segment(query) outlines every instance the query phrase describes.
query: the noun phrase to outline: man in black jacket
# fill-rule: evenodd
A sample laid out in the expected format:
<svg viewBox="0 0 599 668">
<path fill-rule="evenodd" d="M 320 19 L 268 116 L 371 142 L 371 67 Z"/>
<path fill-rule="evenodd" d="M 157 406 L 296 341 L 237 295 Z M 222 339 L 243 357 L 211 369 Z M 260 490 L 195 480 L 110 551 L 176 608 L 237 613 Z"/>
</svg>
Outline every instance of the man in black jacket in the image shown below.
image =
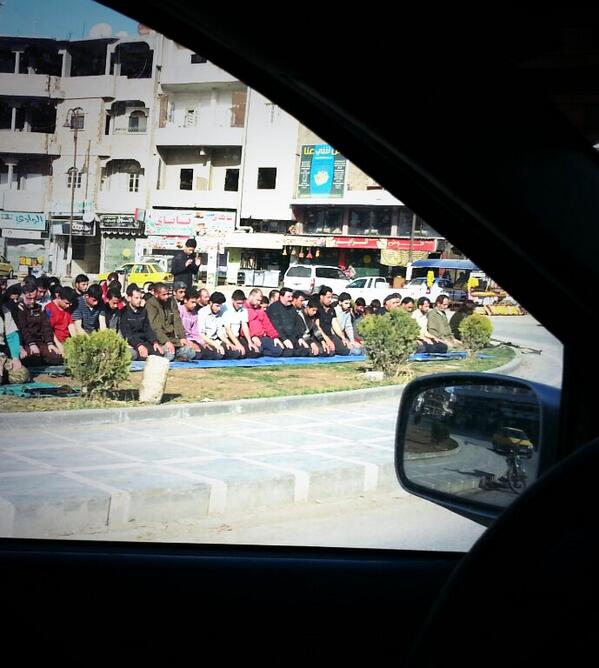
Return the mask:
<svg viewBox="0 0 599 668">
<path fill-rule="evenodd" d="M 150 325 L 146 309 L 141 306 L 142 293 L 137 286 L 132 285 L 127 288 L 128 305 L 122 310 L 119 321 L 120 333 L 129 344 L 133 360 L 146 360 L 149 355 L 163 355 L 163 350 L 158 342 L 157 338 Z"/>
<path fill-rule="evenodd" d="M 196 256 L 195 250 L 197 246 L 196 239 L 190 238 L 185 243 L 184 249 L 176 254 L 172 260 L 171 271 L 174 277 L 174 281 L 182 281 L 188 289 L 193 287 L 193 279 L 197 274 L 202 260 Z"/>
<path fill-rule="evenodd" d="M 300 357 L 312 355 L 312 351 L 302 337 L 304 327 L 296 310 L 292 304 L 292 290 L 288 288 L 282 288 L 280 292 L 278 301 L 271 303 L 267 309 L 267 314 L 273 325 L 277 331 L 286 351 L 282 356 L 295 356 Z"/>
</svg>

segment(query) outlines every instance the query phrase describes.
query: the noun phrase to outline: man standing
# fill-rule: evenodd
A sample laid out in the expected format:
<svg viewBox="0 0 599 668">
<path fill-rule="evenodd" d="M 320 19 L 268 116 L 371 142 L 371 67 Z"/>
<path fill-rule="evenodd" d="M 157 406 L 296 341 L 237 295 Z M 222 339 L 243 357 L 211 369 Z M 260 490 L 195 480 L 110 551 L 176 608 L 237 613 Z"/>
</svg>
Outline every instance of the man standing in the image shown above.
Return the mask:
<svg viewBox="0 0 599 668">
<path fill-rule="evenodd" d="M 178 252 L 172 260 L 171 269 L 175 281 L 180 281 L 184 284 L 186 288 L 192 288 L 193 280 L 197 274 L 202 260 L 196 256 L 195 250 L 197 246 L 196 239 L 190 238 L 185 243 L 183 250 Z"/>
<path fill-rule="evenodd" d="M 175 300 L 169 296 L 167 288 L 163 283 L 154 283 L 153 296 L 146 304 L 150 325 L 164 351 L 164 356 L 170 361 L 176 359 L 182 361 L 192 361 L 195 357 L 195 352 L 190 342 L 186 339 L 177 304 Z"/>
<path fill-rule="evenodd" d="M 89 334 L 94 331 L 106 329 L 106 315 L 103 307 L 101 286 L 94 284 L 88 287 L 86 293 L 80 296 L 72 316 L 77 334 Z"/>
<path fill-rule="evenodd" d="M 344 346 L 348 348 L 351 354 L 359 355 L 362 351 L 361 346 L 355 339 L 354 330 L 351 313 L 351 297 L 349 293 L 344 292 L 339 295 L 338 305 L 334 308 L 341 334 L 341 340 Z"/>
<path fill-rule="evenodd" d="M 26 365 L 39 365 L 43 363 L 53 365 L 62 364 L 63 360 L 62 356 L 54 343 L 54 334 L 49 320 L 42 308 L 37 302 L 37 288 L 35 279 L 29 278 L 24 282 L 23 294 L 17 308 L 17 315 L 16 324 L 20 332 L 22 349 L 20 355 Z"/>
<path fill-rule="evenodd" d="M 318 325 L 323 335 L 324 344 L 328 352 L 339 355 L 346 356 L 350 354 L 349 348 L 345 346 L 342 339 L 343 335 L 338 322 L 335 311 L 332 306 L 332 289 L 327 286 L 322 286 L 319 292 L 319 297 L 320 305 L 317 316 L 318 320 Z"/>
<path fill-rule="evenodd" d="M 72 317 L 71 309 L 72 305 L 77 303 L 76 293 L 71 287 L 60 287 L 58 294 L 50 303 L 45 306 L 44 310 L 50 321 L 54 334 L 54 344 L 61 354 L 63 353 L 64 345 L 65 340 L 71 336 L 75 336 L 77 332 Z"/>
<path fill-rule="evenodd" d="M 265 310 L 262 309 L 262 290 L 255 288 L 250 291 L 245 305 L 248 315 L 248 327 L 251 338 L 255 345 L 259 347 L 260 351 L 264 356 L 273 357 L 281 357 L 287 349 L 283 345 L 279 337 L 279 333 L 275 328 L 269 318 Z"/>
<path fill-rule="evenodd" d="M 266 311 L 269 318 L 278 333 L 283 344 L 288 353 L 284 353 L 285 356 L 295 356 L 302 357 L 311 355 L 310 348 L 302 337 L 302 329 L 296 309 L 292 306 L 293 292 L 290 288 L 283 287 L 280 291 L 278 301 L 270 304 Z"/>
<path fill-rule="evenodd" d="M 136 285 L 130 285 L 127 289 L 128 305 L 122 310 L 119 323 L 120 333 L 129 345 L 133 360 L 147 360 L 149 355 L 157 355 L 162 356 L 164 351 L 150 325 L 146 309 L 142 307 L 142 292 Z"/>
<path fill-rule="evenodd" d="M 446 312 L 449 306 L 449 296 L 442 294 L 437 297 L 435 304 L 435 308 L 430 311 L 428 315 L 428 330 L 433 337 L 439 340 L 447 345 L 449 349 L 462 348 L 462 343 L 453 336 L 450 325 L 448 321 Z"/>
<path fill-rule="evenodd" d="M 235 349 L 239 351 L 242 357 L 252 358 L 256 358 L 260 356 L 260 347 L 253 342 L 250 335 L 248 323 L 249 323 L 248 310 L 243 306 L 246 300 L 245 293 L 241 290 L 235 290 L 232 295 L 231 300 L 231 306 L 227 307 L 223 314 L 223 323 L 226 334 L 228 340 L 232 342 Z M 243 343 L 240 339 L 243 334 Z"/>
</svg>

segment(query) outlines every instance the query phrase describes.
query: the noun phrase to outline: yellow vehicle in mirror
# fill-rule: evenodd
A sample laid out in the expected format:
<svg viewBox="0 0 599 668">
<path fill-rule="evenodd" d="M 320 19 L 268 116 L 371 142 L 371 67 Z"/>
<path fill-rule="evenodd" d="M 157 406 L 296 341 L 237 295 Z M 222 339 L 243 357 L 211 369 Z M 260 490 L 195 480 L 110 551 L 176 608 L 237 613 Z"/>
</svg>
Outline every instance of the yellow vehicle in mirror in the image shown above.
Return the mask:
<svg viewBox="0 0 599 668">
<path fill-rule="evenodd" d="M 508 454 L 516 449 L 521 456 L 528 457 L 532 456 L 533 444 L 523 430 L 509 427 L 504 427 L 495 432 L 492 438 L 492 445 L 495 452 Z"/>
<path fill-rule="evenodd" d="M 121 277 L 124 277 L 127 285 L 134 283 L 145 290 L 151 283 L 162 282 L 168 284 L 172 283 L 174 278 L 172 274 L 164 271 L 155 263 L 143 262 L 136 263 L 125 263 L 113 270 Z M 98 281 L 106 280 L 110 272 L 106 272 L 98 275 Z"/>
<path fill-rule="evenodd" d="M 0 255 L 0 277 L 4 277 L 13 278 L 14 276 L 14 270 L 12 264 L 2 255 Z"/>
</svg>

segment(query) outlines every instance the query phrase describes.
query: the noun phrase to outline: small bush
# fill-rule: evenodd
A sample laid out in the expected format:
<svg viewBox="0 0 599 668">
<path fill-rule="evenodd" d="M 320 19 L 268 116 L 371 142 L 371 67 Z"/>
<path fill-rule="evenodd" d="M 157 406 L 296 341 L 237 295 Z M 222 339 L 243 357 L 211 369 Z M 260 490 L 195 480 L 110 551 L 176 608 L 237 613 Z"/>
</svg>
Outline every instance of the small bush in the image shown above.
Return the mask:
<svg viewBox="0 0 599 668">
<path fill-rule="evenodd" d="M 374 315 L 368 316 L 361 321 L 358 326 L 359 333 L 362 339 L 365 352 L 371 362 L 374 370 L 382 371 L 389 376 L 409 375 L 406 365 L 409 357 L 416 349 L 418 345 L 416 340 L 420 330 L 418 324 L 408 313 L 401 309 L 395 309 L 382 316 Z"/>
<path fill-rule="evenodd" d="M 64 353 L 65 365 L 70 374 L 81 383 L 83 395 L 90 397 L 116 388 L 120 382 L 128 379 L 131 360 L 131 356 L 126 341 L 115 332 L 111 330 L 94 331 L 90 336 L 81 335 L 65 340 Z"/>
<path fill-rule="evenodd" d="M 488 346 L 493 332 L 493 326 L 490 320 L 487 316 L 480 314 L 473 314 L 462 321 L 459 326 L 460 333 L 462 342 L 473 358 L 478 351 Z"/>
</svg>

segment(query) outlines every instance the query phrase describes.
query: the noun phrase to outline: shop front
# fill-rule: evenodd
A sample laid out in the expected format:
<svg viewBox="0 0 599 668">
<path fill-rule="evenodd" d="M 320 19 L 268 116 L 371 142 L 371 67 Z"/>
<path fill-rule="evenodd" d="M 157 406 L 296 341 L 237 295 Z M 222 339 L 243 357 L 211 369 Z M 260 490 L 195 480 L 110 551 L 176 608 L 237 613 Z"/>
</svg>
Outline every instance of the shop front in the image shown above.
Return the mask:
<svg viewBox="0 0 599 668">
<path fill-rule="evenodd" d="M 0 252 L 5 256 L 12 266 L 14 275 L 22 277 L 31 273 L 36 274 L 48 271 L 48 243 L 46 231 L 46 216 L 41 213 L 30 213 L 3 211 L 0 214 L 0 225 L 1 241 Z"/>
<path fill-rule="evenodd" d="M 109 215 L 99 215 L 99 225 L 101 237 L 101 272 L 110 272 L 123 263 L 134 259 L 135 255 L 136 240 L 144 235 L 144 223 L 136 218 L 134 214 L 111 214 Z"/>
<path fill-rule="evenodd" d="M 280 283 L 282 274 L 286 268 L 282 254 L 284 234 L 252 233 L 235 232 L 226 236 L 225 240 L 228 258 L 226 283 L 244 286 L 263 287 L 278 287 Z"/>
</svg>

